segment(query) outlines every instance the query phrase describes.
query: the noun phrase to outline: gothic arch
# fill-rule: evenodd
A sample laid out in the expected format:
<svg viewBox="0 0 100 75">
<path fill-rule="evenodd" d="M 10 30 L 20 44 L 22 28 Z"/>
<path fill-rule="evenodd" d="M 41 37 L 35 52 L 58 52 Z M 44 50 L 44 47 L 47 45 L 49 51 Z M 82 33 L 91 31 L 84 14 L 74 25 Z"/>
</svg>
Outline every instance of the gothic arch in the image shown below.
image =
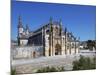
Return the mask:
<svg viewBox="0 0 100 75">
<path fill-rule="evenodd" d="M 55 55 L 60 55 L 61 53 L 61 45 L 60 44 L 56 44 L 55 47 Z"/>
</svg>

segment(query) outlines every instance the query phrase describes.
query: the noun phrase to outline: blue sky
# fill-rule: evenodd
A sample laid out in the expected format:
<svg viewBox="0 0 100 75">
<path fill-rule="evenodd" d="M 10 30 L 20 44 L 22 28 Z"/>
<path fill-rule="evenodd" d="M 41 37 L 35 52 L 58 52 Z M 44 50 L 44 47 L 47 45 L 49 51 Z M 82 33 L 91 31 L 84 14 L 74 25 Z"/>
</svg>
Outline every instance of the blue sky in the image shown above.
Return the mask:
<svg viewBox="0 0 100 75">
<path fill-rule="evenodd" d="M 92 6 L 80 5 L 62 4 L 58 4 L 52 3 L 54 4 L 49 3 L 45 3 L 33 2 L 26 2 L 16 1 L 12 1 L 11 10 L 11 37 L 12 39 L 16 39 L 17 35 L 17 31 L 18 19 L 19 15 L 21 15 L 22 19 L 23 26 L 27 26 L 25 25 L 28 24 L 31 31 L 34 31 L 35 30 L 44 24 L 48 23 L 49 22 L 49 18 L 52 17 L 54 21 L 59 21 L 60 17 L 62 20 L 63 26 L 64 27 L 62 28 L 67 27 L 68 31 L 71 31 L 76 37 L 80 37 L 80 40 L 87 40 L 91 39 L 94 40 L 96 36 L 95 37 L 96 33 L 95 29 L 96 27 L 96 6 Z"/>
</svg>

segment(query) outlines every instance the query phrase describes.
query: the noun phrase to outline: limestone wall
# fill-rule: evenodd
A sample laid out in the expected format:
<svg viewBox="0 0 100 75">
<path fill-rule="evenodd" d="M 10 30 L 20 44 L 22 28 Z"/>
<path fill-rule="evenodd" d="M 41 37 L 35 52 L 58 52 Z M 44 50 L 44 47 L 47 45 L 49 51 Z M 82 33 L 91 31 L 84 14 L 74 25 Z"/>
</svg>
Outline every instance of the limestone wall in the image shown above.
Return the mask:
<svg viewBox="0 0 100 75">
<path fill-rule="evenodd" d="M 38 57 L 43 55 L 43 50 L 42 46 L 20 46 L 22 47 L 16 46 L 18 47 L 13 47 L 15 48 L 11 49 L 12 50 L 12 54 L 11 54 L 13 58 L 14 59 L 27 58 L 33 58 Z"/>
<path fill-rule="evenodd" d="M 27 45 L 28 41 L 29 40 L 20 40 L 20 45 Z"/>
</svg>

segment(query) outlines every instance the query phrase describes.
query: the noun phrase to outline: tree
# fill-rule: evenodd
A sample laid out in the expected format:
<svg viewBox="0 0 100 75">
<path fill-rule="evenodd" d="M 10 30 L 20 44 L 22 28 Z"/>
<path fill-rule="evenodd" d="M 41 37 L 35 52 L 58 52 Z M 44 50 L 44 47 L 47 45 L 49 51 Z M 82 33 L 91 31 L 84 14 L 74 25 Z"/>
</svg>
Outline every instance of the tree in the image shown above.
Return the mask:
<svg viewBox="0 0 100 75">
<path fill-rule="evenodd" d="M 96 50 L 96 41 L 94 40 L 89 40 L 88 39 L 87 44 L 88 49 L 93 50 L 93 46 Z"/>
</svg>

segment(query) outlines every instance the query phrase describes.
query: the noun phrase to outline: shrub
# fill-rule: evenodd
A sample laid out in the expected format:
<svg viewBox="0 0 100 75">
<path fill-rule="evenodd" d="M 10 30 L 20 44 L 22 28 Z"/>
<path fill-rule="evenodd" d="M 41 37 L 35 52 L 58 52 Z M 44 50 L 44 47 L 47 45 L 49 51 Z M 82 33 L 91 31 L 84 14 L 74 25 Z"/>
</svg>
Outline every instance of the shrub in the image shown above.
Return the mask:
<svg viewBox="0 0 100 75">
<path fill-rule="evenodd" d="M 49 67 L 45 67 L 37 70 L 37 73 L 41 73 L 48 72 L 57 72 L 64 71 L 64 67 L 60 67 L 54 68 L 56 67 L 51 67 L 47 66 Z"/>
<path fill-rule="evenodd" d="M 16 75 L 16 70 L 15 69 L 11 69 L 11 75 Z"/>
<path fill-rule="evenodd" d="M 84 57 L 82 55 L 78 61 L 74 61 L 73 64 L 73 70 L 84 70 L 95 69 L 96 67 L 96 62 L 95 58 L 91 59 L 88 57 Z"/>
</svg>

